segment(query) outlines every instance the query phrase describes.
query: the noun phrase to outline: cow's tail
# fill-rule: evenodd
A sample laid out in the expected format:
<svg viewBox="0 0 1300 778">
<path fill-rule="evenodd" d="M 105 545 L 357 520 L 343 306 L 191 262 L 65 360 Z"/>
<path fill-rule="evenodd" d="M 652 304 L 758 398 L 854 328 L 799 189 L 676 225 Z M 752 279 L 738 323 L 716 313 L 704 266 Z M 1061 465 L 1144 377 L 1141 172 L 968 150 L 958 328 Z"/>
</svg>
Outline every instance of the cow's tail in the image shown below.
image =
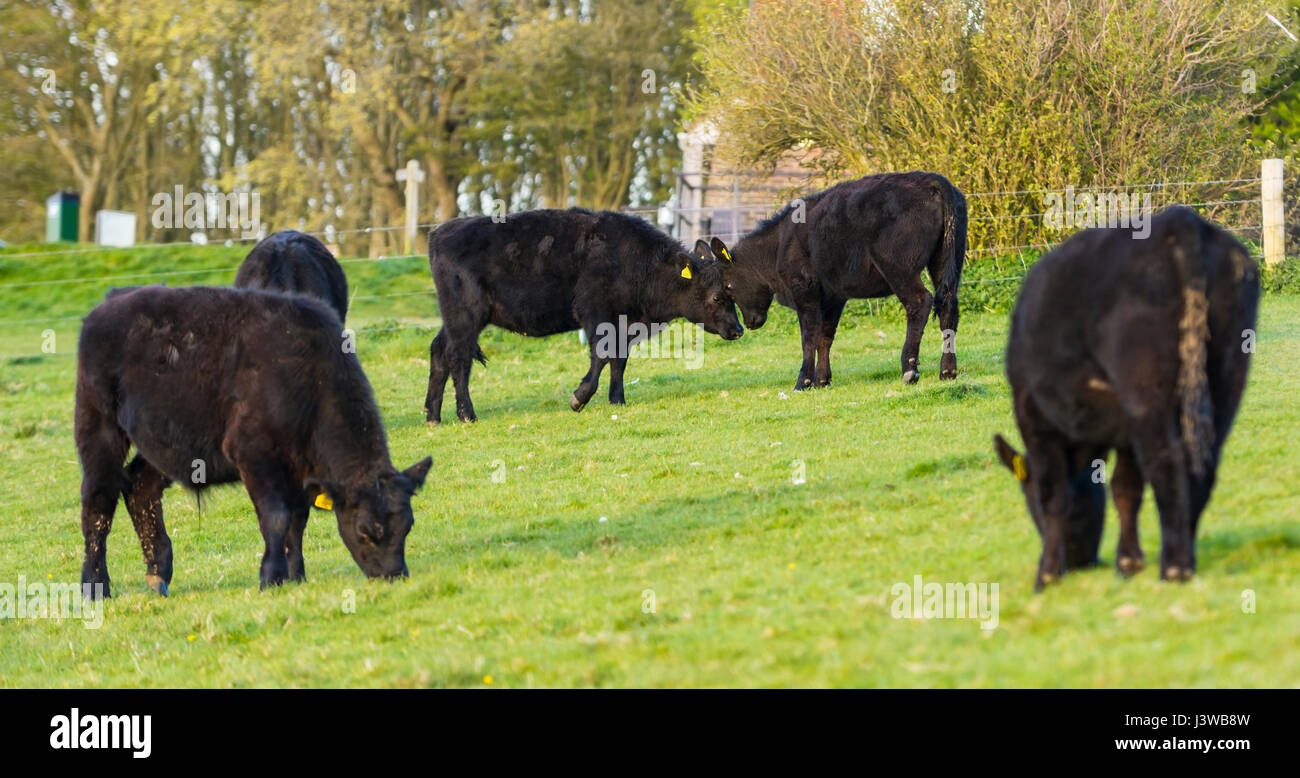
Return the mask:
<svg viewBox="0 0 1300 778">
<path fill-rule="evenodd" d="M 1209 328 L 1209 311 L 1203 230 L 1201 219 L 1191 209 L 1181 208 L 1180 218 L 1171 234 L 1174 260 L 1182 281 L 1182 311 L 1179 323 L 1179 358 L 1178 391 L 1183 442 L 1191 472 L 1198 476 L 1203 474 L 1213 455 L 1215 432 L 1213 406 L 1208 384 L 1207 363 Z"/>
<path fill-rule="evenodd" d="M 967 211 L 966 200 L 960 191 L 946 179 L 941 177 L 940 195 L 943 206 L 943 223 L 942 262 L 940 271 L 934 281 L 935 286 L 933 312 L 937 318 L 950 299 L 954 306 L 965 258 L 967 239 Z"/>
</svg>

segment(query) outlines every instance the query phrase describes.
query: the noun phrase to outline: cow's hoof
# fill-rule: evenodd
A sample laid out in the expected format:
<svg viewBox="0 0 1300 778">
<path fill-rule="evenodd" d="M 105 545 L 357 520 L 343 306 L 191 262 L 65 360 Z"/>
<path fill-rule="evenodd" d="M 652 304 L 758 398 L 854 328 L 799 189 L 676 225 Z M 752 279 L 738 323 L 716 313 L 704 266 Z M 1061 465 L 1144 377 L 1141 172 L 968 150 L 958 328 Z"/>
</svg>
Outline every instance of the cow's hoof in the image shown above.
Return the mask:
<svg viewBox="0 0 1300 778">
<path fill-rule="evenodd" d="M 1117 559 L 1117 570 L 1120 575 L 1127 577 L 1135 574 L 1145 568 L 1145 560 L 1140 557 L 1122 556 Z"/>
<path fill-rule="evenodd" d="M 583 409 L 588 402 L 580 400 L 575 392 L 571 394 L 570 403 L 570 407 L 575 412 L 581 412 Z"/>
<path fill-rule="evenodd" d="M 903 373 L 903 379 L 906 384 L 915 384 L 919 379 L 919 371 L 913 370 L 909 370 Z"/>
<path fill-rule="evenodd" d="M 82 586 L 83 599 L 93 601 L 111 598 L 111 590 L 109 581 L 106 580 L 102 581 L 83 581 Z"/>
<path fill-rule="evenodd" d="M 1181 582 L 1188 581 L 1193 577 L 1193 569 L 1174 566 L 1169 566 L 1164 569 L 1162 579 L 1169 581 L 1177 581 Z"/>
<path fill-rule="evenodd" d="M 146 574 L 146 581 L 151 590 L 166 598 L 169 594 L 168 584 L 158 575 Z"/>
<path fill-rule="evenodd" d="M 951 380 L 957 378 L 957 372 L 954 368 L 953 370 L 942 370 L 939 376 L 940 380 Z"/>
</svg>

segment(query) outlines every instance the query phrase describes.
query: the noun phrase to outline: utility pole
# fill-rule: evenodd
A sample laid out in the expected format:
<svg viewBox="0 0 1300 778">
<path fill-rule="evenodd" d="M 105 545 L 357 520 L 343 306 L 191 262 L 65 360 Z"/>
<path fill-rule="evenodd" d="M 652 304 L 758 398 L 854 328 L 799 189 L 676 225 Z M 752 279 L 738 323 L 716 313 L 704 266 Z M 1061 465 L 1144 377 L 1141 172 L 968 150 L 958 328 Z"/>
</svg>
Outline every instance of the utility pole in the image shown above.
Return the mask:
<svg viewBox="0 0 1300 778">
<path fill-rule="evenodd" d="M 425 174 L 416 160 L 410 160 L 403 169 L 399 169 L 396 174 L 396 181 L 406 183 L 406 224 L 404 246 L 404 254 L 411 255 L 417 231 L 418 213 L 418 200 L 419 184 L 425 180 Z"/>
</svg>

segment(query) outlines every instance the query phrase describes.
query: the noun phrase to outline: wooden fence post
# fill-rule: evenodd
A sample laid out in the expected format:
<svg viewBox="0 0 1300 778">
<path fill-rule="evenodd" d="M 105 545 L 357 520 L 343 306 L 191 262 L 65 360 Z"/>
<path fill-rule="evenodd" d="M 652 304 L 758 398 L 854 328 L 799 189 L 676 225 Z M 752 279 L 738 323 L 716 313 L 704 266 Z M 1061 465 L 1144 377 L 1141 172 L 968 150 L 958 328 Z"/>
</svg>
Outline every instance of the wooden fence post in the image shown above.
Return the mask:
<svg viewBox="0 0 1300 778">
<path fill-rule="evenodd" d="M 1280 158 L 1263 159 L 1261 165 L 1262 233 L 1263 249 L 1266 265 L 1272 267 L 1282 262 L 1285 257 L 1285 234 L 1283 196 L 1283 162 Z"/>
</svg>

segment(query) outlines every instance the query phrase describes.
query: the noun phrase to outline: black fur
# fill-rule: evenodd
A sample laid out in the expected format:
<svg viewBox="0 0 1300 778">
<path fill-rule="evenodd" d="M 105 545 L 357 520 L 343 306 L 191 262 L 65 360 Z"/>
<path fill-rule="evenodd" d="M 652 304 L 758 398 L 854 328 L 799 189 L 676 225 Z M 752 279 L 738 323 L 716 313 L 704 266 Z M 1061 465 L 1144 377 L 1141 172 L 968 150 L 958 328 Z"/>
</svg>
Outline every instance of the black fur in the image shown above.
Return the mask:
<svg viewBox="0 0 1300 778">
<path fill-rule="evenodd" d="M 82 581 L 88 596 L 95 596 L 94 583 L 110 593 L 104 546 L 120 494 L 124 498 L 142 544 L 150 587 L 165 595 L 172 575 L 172 552 L 161 512 L 161 491 L 174 481 L 198 491 L 215 484 L 242 481 L 254 505 L 265 543 L 260 579 L 263 587 L 304 578 L 301 540 L 312 502 L 322 491 L 333 500 L 341 536 L 361 569 L 369 576 L 405 576 L 404 543 L 412 521 L 410 498 L 423 482 L 431 461 L 427 458 L 402 473 L 392 467 L 380 414 L 357 357 L 343 349 L 340 321 L 329 307 L 308 297 L 271 292 L 203 287 L 175 288 L 145 287 L 115 292 L 85 318 L 79 341 L 74 435 L 82 467 L 82 527 L 86 550 Z M 138 453 L 125 469 L 122 465 L 132 444 Z"/>
<path fill-rule="evenodd" d="M 1023 477 L 1022 489 L 1043 544 L 1036 584 L 1041 587 L 1074 568 L 1095 564 L 1104 520 L 1104 486 L 1090 476 L 1113 448 L 1118 453 L 1109 483 L 1121 523 L 1116 567 L 1129 575 L 1145 566 L 1136 526 L 1145 483 L 1152 485 L 1161 521 L 1161 578 L 1185 581 L 1196 570 L 1195 532 L 1214 485 L 1220 454 L 1238 408 L 1251 361 L 1245 338 L 1255 326 L 1259 292 L 1258 268 L 1234 236 L 1179 206 L 1155 216 L 1146 239 L 1134 238 L 1130 229 L 1094 229 L 1079 233 L 1038 261 L 1028 273 L 1012 316 L 1005 361 L 1016 417 L 1026 448 L 1023 458 L 999 435 L 994 444 L 1002 462 Z"/>
<path fill-rule="evenodd" d="M 912 383 L 919 378 L 919 346 L 929 313 L 933 310 L 947 335 L 940 365 L 940 378 L 956 377 L 955 335 L 959 317 L 957 296 L 966 247 L 967 212 L 964 196 L 944 176 L 923 172 L 879 174 L 843 183 L 790 204 L 762 223 L 731 250 L 735 263 L 733 294 L 748 327 L 755 329 L 764 325 L 773 298 L 798 313 L 804 359 L 794 389 L 830 385 L 829 353 L 846 300 L 897 295 L 907 314 L 907 335 L 901 358 L 904 379 Z M 923 285 L 920 274 L 927 270 L 935 289 L 933 296 Z M 714 238 L 713 253 L 717 255 L 726 248 Z"/>
<path fill-rule="evenodd" d="M 340 321 L 345 321 L 348 308 L 348 287 L 346 277 L 340 265 L 323 243 L 313 236 L 293 230 L 275 232 L 259 242 L 251 251 L 239 268 L 234 284 L 236 288 L 262 289 L 303 294 L 323 300 L 335 310 Z"/>
<path fill-rule="evenodd" d="M 511 215 L 498 223 L 487 217 L 461 218 L 442 225 L 429 236 L 429 260 L 444 326 L 430 346 L 430 376 L 425 408 L 429 422 L 440 423 L 443 393 L 449 375 L 454 383 L 459 419 L 476 420 L 468 388 L 472 360 L 486 361 L 476 339 L 489 323 L 528 336 L 542 337 L 583 328 L 590 340 L 590 369 L 569 400 L 574 411 L 581 410 L 594 394 L 606 362 L 610 365 L 610 403 L 622 403 L 625 359 L 597 356 L 597 328 L 625 316 L 628 323 L 663 324 L 682 316 L 727 339 L 739 338 L 743 332 L 719 264 L 688 254 L 683 246 L 638 217 L 617 213 L 573 209 L 530 211 Z M 692 279 L 680 276 L 686 266 L 691 269 Z"/>
</svg>

